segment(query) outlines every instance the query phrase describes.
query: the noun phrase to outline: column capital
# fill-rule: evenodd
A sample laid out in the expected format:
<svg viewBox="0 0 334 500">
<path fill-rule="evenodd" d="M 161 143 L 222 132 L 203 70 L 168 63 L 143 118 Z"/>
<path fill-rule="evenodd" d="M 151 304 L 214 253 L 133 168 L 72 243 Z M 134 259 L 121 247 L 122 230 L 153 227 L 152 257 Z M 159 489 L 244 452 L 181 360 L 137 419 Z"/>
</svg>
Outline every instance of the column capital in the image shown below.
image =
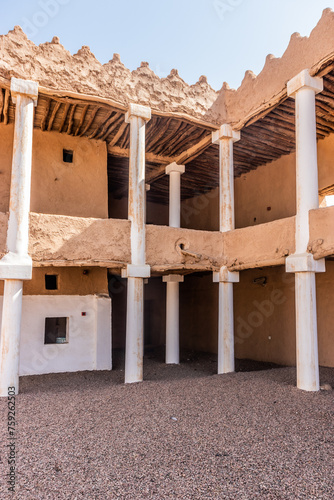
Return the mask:
<svg viewBox="0 0 334 500">
<path fill-rule="evenodd" d="M 127 267 L 121 270 L 121 274 L 122 278 L 149 278 L 151 275 L 150 270 L 150 266 L 148 265 L 143 265 L 127 264 Z"/>
<path fill-rule="evenodd" d="M 221 267 L 219 272 L 213 272 L 213 282 L 216 283 L 238 283 L 239 281 L 239 272 L 230 272 L 226 266 L 222 266 L 224 267 Z"/>
<path fill-rule="evenodd" d="M 165 172 L 168 175 L 173 172 L 178 172 L 182 175 L 185 171 L 185 166 L 183 165 L 179 165 L 175 162 L 173 162 L 166 167 Z"/>
<path fill-rule="evenodd" d="M 296 93 L 300 90 L 305 89 L 309 89 L 314 90 L 316 94 L 317 94 L 323 91 L 323 79 L 318 77 L 312 77 L 310 74 L 308 69 L 305 69 L 293 78 L 287 83 L 287 93 L 288 97 L 294 97 Z"/>
<path fill-rule="evenodd" d="M 130 103 L 128 109 L 128 110 L 125 116 L 125 121 L 126 123 L 130 123 L 130 119 L 136 117 L 142 118 L 143 120 L 148 121 L 151 119 L 151 108 L 146 106 L 141 105 L 132 103 Z"/>
<path fill-rule="evenodd" d="M 20 95 L 28 97 L 32 99 L 34 103 L 34 106 L 37 106 L 38 94 L 38 83 L 33 81 L 20 79 L 13 77 L 11 79 L 11 96 L 15 105 L 17 96 Z"/>
<path fill-rule="evenodd" d="M 170 283 L 177 283 L 184 282 L 184 276 L 182 275 L 170 274 L 172 275 L 167 275 L 162 277 L 163 281 L 163 282 Z"/>
<path fill-rule="evenodd" d="M 301 254 L 292 254 L 286 258 L 286 272 L 289 273 L 310 272 L 321 273 L 326 271 L 325 266 L 325 259 L 315 260 L 313 255 L 309 253 L 303 253 Z"/>
<path fill-rule="evenodd" d="M 227 124 L 223 124 L 219 129 L 213 132 L 212 133 L 212 143 L 217 144 L 218 144 L 220 140 L 226 139 L 230 139 L 234 142 L 236 142 L 240 140 L 240 131 L 237 131 L 233 130 L 231 126 Z"/>
<path fill-rule="evenodd" d="M 28 255 L 20 255 L 12 252 L 8 252 L 0 261 L 0 279 L 3 280 L 7 279 L 16 280 L 32 280 L 32 258 Z"/>
</svg>

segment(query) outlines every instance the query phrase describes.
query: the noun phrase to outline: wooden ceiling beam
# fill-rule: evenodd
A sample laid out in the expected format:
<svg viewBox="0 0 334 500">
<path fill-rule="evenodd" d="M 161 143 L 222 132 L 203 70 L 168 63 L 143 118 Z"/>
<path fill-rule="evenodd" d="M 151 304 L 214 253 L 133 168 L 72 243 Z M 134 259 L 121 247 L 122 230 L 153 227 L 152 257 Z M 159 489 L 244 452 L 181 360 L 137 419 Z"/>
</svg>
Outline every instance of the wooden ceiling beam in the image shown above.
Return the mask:
<svg viewBox="0 0 334 500">
<path fill-rule="evenodd" d="M 122 136 L 125 130 L 128 125 L 129 124 L 124 121 L 123 121 L 120 126 L 114 137 L 109 141 L 108 146 L 108 150 L 113 148 L 117 143 Z"/>
<path fill-rule="evenodd" d="M 113 111 L 112 110 L 109 114 L 108 112 L 107 118 L 102 121 L 102 123 L 98 123 L 96 127 L 88 137 L 90 139 L 98 139 L 101 134 L 103 135 L 108 127 L 109 127 L 109 124 L 113 123 L 118 118 L 118 114 Z"/>
<path fill-rule="evenodd" d="M 53 124 L 57 113 L 61 105 L 61 102 L 56 102 L 51 115 L 50 119 L 48 123 L 47 130 L 50 131 L 52 130 Z"/>
<path fill-rule="evenodd" d="M 69 135 L 70 135 L 72 131 L 73 121 L 75 111 L 76 107 L 76 104 L 74 104 L 71 109 L 69 117 L 69 122 L 66 133 Z"/>
<path fill-rule="evenodd" d="M 124 123 L 124 115 L 122 114 L 117 114 L 119 115 L 117 119 L 109 124 L 109 125 L 104 134 L 99 137 L 100 140 L 103 141 L 107 139 L 113 131 L 117 129 L 117 128 L 120 124 Z"/>
<path fill-rule="evenodd" d="M 177 134 L 184 130 L 188 125 L 187 123 L 181 122 L 180 122 L 175 130 L 172 131 L 163 136 L 157 144 L 153 149 L 154 149 L 155 154 L 161 154 L 161 152 L 165 150 L 164 149 L 165 145 L 169 143 L 169 141 L 173 139 Z"/>
<path fill-rule="evenodd" d="M 83 124 L 88 110 L 90 105 L 86 104 L 83 109 L 81 115 L 80 119 L 75 131 L 74 136 L 76 136 L 78 135 Z"/>
<path fill-rule="evenodd" d="M 41 130 L 43 131 L 47 130 L 46 129 L 47 120 L 51 105 L 51 100 L 47 100 L 46 103 L 45 109 L 43 115 L 43 117 L 41 123 Z"/>
<path fill-rule="evenodd" d="M 60 124 L 58 130 L 59 133 L 61 133 L 65 123 L 67 116 L 70 105 L 69 101 L 64 104 L 64 107 L 63 112 Z"/>
<path fill-rule="evenodd" d="M 166 165 L 170 164 L 174 160 L 170 157 L 165 157 L 161 155 L 157 155 L 152 153 L 146 153 L 145 158 L 146 158 L 146 162 Z M 117 146 L 112 146 L 111 148 L 109 143 L 108 145 L 108 154 L 118 157 L 123 158 L 129 158 L 130 150 L 129 148 L 121 148 Z"/>
<path fill-rule="evenodd" d="M 190 136 L 194 137 L 195 133 L 196 131 L 197 133 L 197 129 L 196 127 L 192 127 L 188 125 L 185 129 L 179 136 L 174 139 L 176 140 L 170 140 L 165 151 L 166 154 L 170 156 L 174 156 L 175 155 L 171 152 L 174 151 L 177 147 L 177 146 L 187 141 L 185 140 Z"/>
<path fill-rule="evenodd" d="M 87 123 L 83 130 L 80 132 L 79 137 L 82 137 L 89 129 L 93 123 L 96 116 L 101 107 L 98 106 L 94 108 L 93 109 L 90 118 L 89 118 Z"/>
<path fill-rule="evenodd" d="M 159 142 L 161 138 L 165 135 L 171 124 L 173 118 L 169 118 L 161 127 L 159 131 L 158 129 L 152 140 L 148 139 L 146 143 L 146 147 L 147 151 L 152 151 L 152 150 Z"/>
</svg>

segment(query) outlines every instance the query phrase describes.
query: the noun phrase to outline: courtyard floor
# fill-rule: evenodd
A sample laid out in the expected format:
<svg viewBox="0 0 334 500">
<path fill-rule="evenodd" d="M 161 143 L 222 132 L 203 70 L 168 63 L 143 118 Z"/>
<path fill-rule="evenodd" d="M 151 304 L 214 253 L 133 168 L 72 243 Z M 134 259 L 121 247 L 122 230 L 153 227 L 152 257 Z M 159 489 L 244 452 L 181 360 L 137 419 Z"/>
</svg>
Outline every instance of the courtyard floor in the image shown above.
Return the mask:
<svg viewBox="0 0 334 500">
<path fill-rule="evenodd" d="M 245 361 L 237 363 L 238 373 L 221 376 L 215 375 L 216 359 L 212 355 L 188 353 L 183 353 L 183 363 L 178 366 L 165 366 L 161 354 L 149 353 L 145 355 L 145 383 L 124 386 L 123 356 L 117 355 L 113 372 L 88 372 L 25 377 L 21 379 L 21 394 L 16 397 L 16 493 L 8 494 L 5 475 L 9 472 L 6 421 L 8 401 L 1 399 L 0 498 L 35 499 L 182 499 L 234 499 L 334 499 L 334 390 L 308 394 L 295 389 L 295 368 L 270 368 L 266 365 Z M 321 383 L 334 386 L 334 369 L 321 368 Z"/>
</svg>

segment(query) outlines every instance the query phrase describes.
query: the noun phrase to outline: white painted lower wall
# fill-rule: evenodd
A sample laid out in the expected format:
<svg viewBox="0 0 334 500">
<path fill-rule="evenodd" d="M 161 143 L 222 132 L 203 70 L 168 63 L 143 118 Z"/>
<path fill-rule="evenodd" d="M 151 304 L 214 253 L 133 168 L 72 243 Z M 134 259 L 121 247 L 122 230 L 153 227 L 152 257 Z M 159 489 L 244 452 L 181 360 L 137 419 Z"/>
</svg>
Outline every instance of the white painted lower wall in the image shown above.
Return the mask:
<svg viewBox="0 0 334 500">
<path fill-rule="evenodd" d="M 112 366 L 111 343 L 111 298 L 104 296 L 93 295 L 85 296 L 36 296 L 23 296 L 23 303 L 20 350 L 20 363 L 19 372 L 20 376 L 27 375 L 66 372 L 72 372 L 86 370 L 110 370 Z M 44 344 L 45 317 L 68 317 L 68 344 Z M 0 297 L 1 311 L 2 309 L 2 297 Z"/>
</svg>

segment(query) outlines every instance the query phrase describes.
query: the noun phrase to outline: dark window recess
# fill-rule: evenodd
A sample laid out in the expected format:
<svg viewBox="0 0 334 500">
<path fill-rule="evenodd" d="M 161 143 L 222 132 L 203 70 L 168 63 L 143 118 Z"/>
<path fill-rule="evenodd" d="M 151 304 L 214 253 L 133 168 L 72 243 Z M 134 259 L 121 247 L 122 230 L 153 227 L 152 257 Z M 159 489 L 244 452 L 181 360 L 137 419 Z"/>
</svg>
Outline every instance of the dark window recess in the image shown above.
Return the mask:
<svg viewBox="0 0 334 500">
<path fill-rule="evenodd" d="M 73 151 L 71 150 L 63 149 L 63 162 L 68 163 L 73 163 Z"/>
<path fill-rule="evenodd" d="M 57 290 L 58 288 L 58 276 L 56 275 L 45 275 L 45 289 L 48 290 Z"/>
<path fill-rule="evenodd" d="M 60 344 L 68 342 L 67 337 L 67 333 L 68 317 L 54 317 L 52 318 L 45 318 L 45 329 L 44 344 Z"/>
</svg>

